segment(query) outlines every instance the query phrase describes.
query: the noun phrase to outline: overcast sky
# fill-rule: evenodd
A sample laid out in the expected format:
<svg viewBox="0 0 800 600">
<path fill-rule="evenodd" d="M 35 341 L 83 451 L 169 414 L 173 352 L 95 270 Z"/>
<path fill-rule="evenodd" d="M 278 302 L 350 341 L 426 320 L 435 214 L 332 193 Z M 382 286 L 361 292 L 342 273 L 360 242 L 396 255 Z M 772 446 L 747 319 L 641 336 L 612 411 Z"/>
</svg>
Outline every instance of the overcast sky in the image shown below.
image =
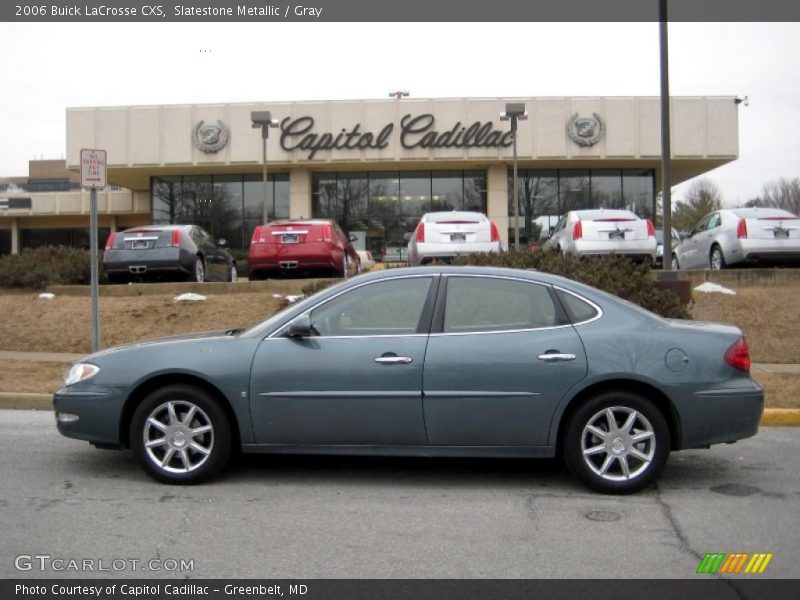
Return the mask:
<svg viewBox="0 0 800 600">
<path fill-rule="evenodd" d="M 408 89 L 414 97 L 582 96 L 659 95 L 658 23 L 522 24 L 333 23 L 231 24 L 16 24 L 2 23 L 0 118 L 4 142 L 0 145 L 0 176 L 26 176 L 29 158 L 63 158 L 65 151 L 65 107 L 185 103 L 384 98 L 390 90 Z M 728 204 L 742 203 L 759 194 L 763 183 L 774 178 L 800 176 L 800 136 L 794 127 L 800 119 L 800 24 L 696 24 L 670 23 L 670 82 L 672 95 L 749 95 L 751 106 L 739 108 L 740 159 L 706 175 L 720 186 Z"/>
</svg>

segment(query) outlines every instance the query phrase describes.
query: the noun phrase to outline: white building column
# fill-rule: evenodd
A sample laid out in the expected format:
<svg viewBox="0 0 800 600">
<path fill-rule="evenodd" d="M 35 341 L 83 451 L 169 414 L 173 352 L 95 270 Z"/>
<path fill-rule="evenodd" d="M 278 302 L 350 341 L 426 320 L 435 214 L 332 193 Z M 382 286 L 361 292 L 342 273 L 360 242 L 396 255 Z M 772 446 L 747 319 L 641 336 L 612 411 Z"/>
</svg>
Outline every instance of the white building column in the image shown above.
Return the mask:
<svg viewBox="0 0 800 600">
<path fill-rule="evenodd" d="M 11 254 L 15 255 L 19 254 L 20 250 L 19 237 L 19 226 L 17 218 L 11 218 Z"/>
<path fill-rule="evenodd" d="M 311 195 L 311 172 L 307 169 L 292 169 L 289 174 L 290 196 L 290 219 L 310 218 L 312 206 Z"/>
<path fill-rule="evenodd" d="M 495 222 L 498 228 L 504 249 L 508 249 L 508 231 L 510 220 L 508 212 L 508 188 L 507 167 L 504 163 L 500 165 L 492 165 L 487 170 L 487 215 L 491 220 Z"/>
</svg>

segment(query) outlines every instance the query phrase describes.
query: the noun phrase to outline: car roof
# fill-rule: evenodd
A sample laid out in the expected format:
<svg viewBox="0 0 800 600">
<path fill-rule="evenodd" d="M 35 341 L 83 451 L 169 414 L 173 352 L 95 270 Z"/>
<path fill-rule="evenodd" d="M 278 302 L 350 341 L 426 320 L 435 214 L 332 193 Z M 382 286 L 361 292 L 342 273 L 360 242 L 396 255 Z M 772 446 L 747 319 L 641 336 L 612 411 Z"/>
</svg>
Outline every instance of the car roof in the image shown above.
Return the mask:
<svg viewBox="0 0 800 600">
<path fill-rule="evenodd" d="M 745 208 L 732 210 L 733 213 L 741 218 L 773 218 L 777 217 L 796 218 L 798 217 L 787 210 L 769 207 L 763 208 L 754 207 L 752 208 Z"/>
<path fill-rule="evenodd" d="M 583 210 L 573 211 L 577 218 L 589 220 L 600 218 L 629 218 L 640 219 L 637 215 L 631 211 L 619 209 L 593 209 L 591 210 Z"/>
</svg>

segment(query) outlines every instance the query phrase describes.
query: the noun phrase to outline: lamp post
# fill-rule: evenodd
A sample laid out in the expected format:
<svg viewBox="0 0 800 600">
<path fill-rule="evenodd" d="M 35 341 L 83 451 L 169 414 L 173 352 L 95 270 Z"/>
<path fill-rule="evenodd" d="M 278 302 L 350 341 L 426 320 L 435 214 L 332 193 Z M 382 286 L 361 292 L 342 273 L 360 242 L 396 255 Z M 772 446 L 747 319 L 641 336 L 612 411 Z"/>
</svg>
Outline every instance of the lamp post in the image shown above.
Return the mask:
<svg viewBox="0 0 800 600">
<path fill-rule="evenodd" d="M 252 128 L 261 128 L 262 140 L 263 180 L 263 217 L 262 215 L 263 224 L 267 224 L 268 220 L 268 187 L 267 164 L 267 142 L 269 135 L 269 129 L 273 127 L 278 127 L 279 123 L 278 119 L 273 119 L 271 111 L 251 111 Z"/>
<path fill-rule="evenodd" d="M 519 231 L 519 211 L 517 165 L 517 137 L 518 121 L 527 119 L 528 115 L 525 109 L 525 103 L 514 102 L 516 103 L 506 103 L 505 112 L 500 114 L 501 121 L 510 121 L 511 127 L 513 146 L 513 194 L 514 216 L 514 246 L 518 250 L 520 246 Z"/>
<path fill-rule="evenodd" d="M 672 232 L 671 168 L 670 119 L 670 97 L 669 86 L 667 10 L 667 0 L 659 0 L 659 21 L 660 57 L 660 92 L 662 159 L 663 240 L 662 257 L 663 255 L 662 269 L 667 272 L 672 270 Z"/>
</svg>

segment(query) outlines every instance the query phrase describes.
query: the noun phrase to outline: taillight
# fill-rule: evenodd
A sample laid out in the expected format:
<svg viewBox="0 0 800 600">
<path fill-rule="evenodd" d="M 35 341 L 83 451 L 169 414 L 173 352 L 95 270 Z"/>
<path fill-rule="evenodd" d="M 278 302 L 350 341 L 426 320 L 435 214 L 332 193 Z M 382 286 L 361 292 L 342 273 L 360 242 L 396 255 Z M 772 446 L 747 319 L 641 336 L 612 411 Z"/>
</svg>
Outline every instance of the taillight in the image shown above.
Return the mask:
<svg viewBox="0 0 800 600">
<path fill-rule="evenodd" d="M 745 372 L 749 372 L 750 368 L 750 358 L 748 346 L 744 337 L 740 337 L 733 345 L 731 345 L 725 353 L 724 358 L 725 362 L 732 367 Z"/>
<path fill-rule="evenodd" d="M 171 245 L 173 247 L 178 247 L 180 246 L 181 234 L 180 230 L 173 230 L 172 232 Z"/>
<path fill-rule="evenodd" d="M 575 224 L 573 228 L 573 240 L 578 240 L 582 238 L 582 223 L 579 219 Z"/>
<path fill-rule="evenodd" d="M 322 236 L 323 242 L 328 242 L 328 243 L 332 242 L 332 229 L 330 225 L 326 224 L 322 226 Z"/>
<path fill-rule="evenodd" d="M 109 250 L 113 248 L 114 242 L 115 242 L 116 232 L 112 232 L 109 236 L 106 243 L 105 248 L 105 250 Z"/>
<path fill-rule="evenodd" d="M 748 236 L 746 221 L 744 218 L 741 218 L 738 223 L 737 230 L 737 238 L 741 239 L 749 237 Z"/>
<path fill-rule="evenodd" d="M 490 221 L 490 228 L 491 242 L 500 242 L 500 236 L 499 231 L 496 225 L 493 221 Z"/>
<path fill-rule="evenodd" d="M 422 220 L 418 225 L 415 232 L 415 241 L 423 243 L 425 242 L 425 225 Z"/>
<path fill-rule="evenodd" d="M 254 244 L 259 243 L 261 242 L 262 226 L 261 228 L 260 226 L 255 228 L 251 237 L 251 245 Z"/>
<path fill-rule="evenodd" d="M 647 227 L 648 237 L 655 237 L 655 230 L 653 222 L 649 219 L 647 219 Z"/>
</svg>

